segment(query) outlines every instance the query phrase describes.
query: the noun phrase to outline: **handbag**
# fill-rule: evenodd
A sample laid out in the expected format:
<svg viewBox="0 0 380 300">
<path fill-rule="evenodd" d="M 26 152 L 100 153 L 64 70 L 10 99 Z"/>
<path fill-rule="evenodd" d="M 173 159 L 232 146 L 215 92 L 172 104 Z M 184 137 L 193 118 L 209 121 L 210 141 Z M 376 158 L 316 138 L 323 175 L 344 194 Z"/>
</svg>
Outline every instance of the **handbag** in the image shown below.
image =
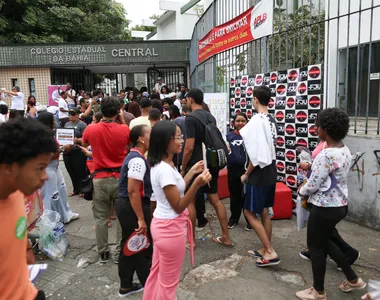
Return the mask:
<svg viewBox="0 0 380 300">
<path fill-rule="evenodd" d="M 93 179 L 96 174 L 102 172 L 109 172 L 107 173 L 115 172 L 120 173 L 121 169 L 121 167 L 119 168 L 108 168 L 96 170 L 85 179 L 81 181 L 80 192 L 84 195 L 84 199 L 88 201 L 92 201 L 93 199 L 93 189 L 94 191 L 93 183 Z"/>
</svg>

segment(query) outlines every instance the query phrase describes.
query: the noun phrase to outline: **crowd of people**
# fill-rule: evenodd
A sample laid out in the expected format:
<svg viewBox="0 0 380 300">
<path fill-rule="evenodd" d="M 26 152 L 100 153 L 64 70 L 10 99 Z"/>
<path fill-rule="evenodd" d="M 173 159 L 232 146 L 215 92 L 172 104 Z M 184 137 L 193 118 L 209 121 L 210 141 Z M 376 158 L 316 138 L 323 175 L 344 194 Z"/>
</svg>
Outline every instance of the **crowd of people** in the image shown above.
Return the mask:
<svg viewBox="0 0 380 300">
<path fill-rule="evenodd" d="M 227 210 L 218 196 L 218 178 L 221 167 L 211 163 L 205 159 L 204 152 L 215 150 L 209 147 L 210 133 L 215 133 L 216 121 L 203 100 L 203 92 L 196 88 L 189 90 L 181 84 L 178 93 L 173 94 L 160 77 L 151 93 L 143 89 L 137 96 L 134 89 L 126 89 L 113 96 L 106 96 L 99 90 L 89 94 L 81 90 L 77 96 L 70 83 L 60 94 L 58 113 L 36 110 L 35 98 L 29 98 L 25 118 L 23 105 L 13 106 L 23 95 L 18 87 L 2 93 L 12 96 L 12 109 L 18 111 L 18 116 L 0 126 L 0 218 L 1 242 L 6 244 L 12 259 L 3 259 L 0 273 L 9 275 L 0 279 L 0 299 L 44 299 L 44 293 L 35 289 L 28 281 L 26 263 L 33 263 L 30 244 L 26 238 L 26 224 L 19 221 L 24 218 L 23 195 L 29 195 L 38 189 L 42 190 L 44 207 L 59 213 L 64 224 L 80 217 L 72 211 L 66 198 L 76 195 L 83 197 L 81 184 L 91 173 L 92 183 L 92 208 L 95 225 L 97 249 L 101 263 L 105 264 L 112 258 L 118 266 L 120 281 L 119 297 L 125 297 L 143 291 L 143 300 L 174 300 L 187 247 L 193 264 L 196 246 L 195 227 L 204 228 L 208 222 L 205 212 L 205 196 L 216 211 L 222 234 L 213 238 L 215 244 L 229 248 L 235 247 L 229 232 L 240 222 L 242 211 L 247 224 L 245 229 L 256 233 L 261 242 L 261 248 L 247 250 L 249 255 L 255 257 L 257 267 L 268 267 L 280 264 L 279 251 L 273 248 L 270 209 L 274 204 L 277 173 L 275 162 L 275 151 L 277 128 L 275 120 L 267 111 L 271 95 L 270 89 L 264 86 L 256 88 L 253 95 L 253 104 L 257 113 L 249 122 L 246 114 L 238 113 L 233 122 L 234 129 L 222 141 L 226 150 L 231 216 L 227 219 Z M 327 254 L 334 260 L 347 278 L 338 288 L 343 292 L 366 288 L 366 283 L 350 268 L 360 254 L 339 236 L 335 226 L 347 215 L 348 195 L 347 180 L 351 159 L 350 150 L 342 143 L 349 129 L 349 117 L 341 109 L 329 108 L 320 112 L 316 124 L 321 141 L 312 163 L 300 167 L 311 170 L 310 178 L 298 190 L 299 195 L 309 198 L 311 209 L 307 232 L 308 251 L 302 251 L 300 256 L 311 261 L 313 273 L 313 287 L 296 293 L 298 299 L 327 299 L 324 284 Z M 54 139 L 54 128 L 74 129 L 74 144 L 61 146 Z M 108 229 L 111 217 L 116 219 L 118 246 L 112 256 L 108 243 Z M 59 164 L 61 154 L 74 189 L 68 194 Z M 322 185 L 329 176 L 335 176 L 337 184 L 326 191 Z M 133 282 L 134 272 L 140 280 L 138 284 Z M 5 111 L 4 104 L 0 104 L 0 115 Z M 137 238 L 140 246 L 134 247 Z M 17 297 L 10 295 L 17 290 Z"/>
</svg>

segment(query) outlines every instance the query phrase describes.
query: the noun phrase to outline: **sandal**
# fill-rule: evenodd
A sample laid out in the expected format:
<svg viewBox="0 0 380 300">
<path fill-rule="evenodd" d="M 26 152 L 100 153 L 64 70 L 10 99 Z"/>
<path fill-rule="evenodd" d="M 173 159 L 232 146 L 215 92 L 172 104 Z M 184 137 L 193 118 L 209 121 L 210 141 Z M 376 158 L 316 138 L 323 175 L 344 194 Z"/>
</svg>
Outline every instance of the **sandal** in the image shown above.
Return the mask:
<svg viewBox="0 0 380 300">
<path fill-rule="evenodd" d="M 78 195 L 78 193 L 72 192 L 68 194 L 68 197 L 72 197 Z"/>
<path fill-rule="evenodd" d="M 257 251 L 259 250 L 251 249 L 253 250 L 249 250 L 247 251 L 250 256 L 258 258 L 262 258 L 264 256 L 262 255 Z"/>
<path fill-rule="evenodd" d="M 259 267 L 265 267 L 277 265 L 282 261 L 277 257 L 278 258 L 268 260 L 263 257 L 262 257 L 257 260 L 259 261 L 256 261 L 256 265 Z"/>
<path fill-rule="evenodd" d="M 219 244 L 225 247 L 229 248 L 233 248 L 234 246 L 233 242 L 231 245 L 228 245 L 224 244 L 224 242 L 220 239 L 223 237 L 218 237 L 211 239 L 214 240 L 212 241 Z"/>
</svg>

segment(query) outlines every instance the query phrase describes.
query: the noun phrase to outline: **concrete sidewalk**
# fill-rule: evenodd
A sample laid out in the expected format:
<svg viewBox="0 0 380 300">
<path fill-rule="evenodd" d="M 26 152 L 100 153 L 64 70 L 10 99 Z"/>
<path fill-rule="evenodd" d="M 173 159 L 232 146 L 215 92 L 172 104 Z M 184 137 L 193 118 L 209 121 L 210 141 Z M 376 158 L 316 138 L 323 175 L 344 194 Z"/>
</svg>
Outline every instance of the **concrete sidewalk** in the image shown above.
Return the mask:
<svg viewBox="0 0 380 300">
<path fill-rule="evenodd" d="M 234 299 L 279 300 L 297 299 L 293 294 L 298 290 L 310 287 L 312 283 L 311 264 L 299 257 L 298 252 L 306 247 L 306 230 L 297 231 L 295 217 L 291 220 L 273 221 L 273 243 L 282 260 L 281 265 L 261 269 L 255 266 L 255 259 L 247 256 L 247 250 L 260 247 L 260 243 L 254 232 L 248 232 L 244 230 L 245 222 L 242 217 L 241 224 L 229 231 L 236 247 L 229 249 L 212 242 L 212 237 L 221 232 L 219 223 L 211 206 L 207 204 L 207 213 L 210 222 L 205 229 L 197 233 L 197 248 L 195 252 L 195 266 L 191 267 L 188 253 L 183 267 L 178 294 L 178 300 L 213 299 L 230 300 Z M 112 261 L 102 266 L 97 260 L 98 256 L 95 250 L 95 233 L 93 229 L 94 222 L 92 217 L 91 202 L 76 198 L 69 200 L 72 210 L 81 214 L 81 218 L 67 225 L 66 229 L 69 234 L 70 250 L 63 262 L 56 262 L 48 260 L 49 268 L 47 272 L 41 276 L 36 285 L 41 289 L 45 290 L 50 299 L 71 299 L 75 300 L 96 299 L 119 299 L 118 294 L 119 282 L 117 266 Z M 338 228 L 340 233 L 345 240 L 361 252 L 361 258 L 355 263 L 354 268 L 358 275 L 366 281 L 371 278 L 380 278 L 380 233 L 345 221 L 339 224 Z M 338 271 L 334 263 L 328 260 L 325 284 L 329 299 L 359 299 L 364 292 L 358 291 L 346 294 L 339 291 L 338 285 L 345 279 L 343 273 Z M 109 229 L 110 237 L 110 243 L 115 243 L 115 227 Z M 133 300 L 141 298 L 141 294 L 128 297 Z M 229 212 L 229 200 L 222 201 Z M 77 267 L 79 261 L 85 264 L 81 267 Z M 71 182 L 66 176 L 66 183 Z M 68 183 L 68 192 L 70 187 Z"/>
</svg>

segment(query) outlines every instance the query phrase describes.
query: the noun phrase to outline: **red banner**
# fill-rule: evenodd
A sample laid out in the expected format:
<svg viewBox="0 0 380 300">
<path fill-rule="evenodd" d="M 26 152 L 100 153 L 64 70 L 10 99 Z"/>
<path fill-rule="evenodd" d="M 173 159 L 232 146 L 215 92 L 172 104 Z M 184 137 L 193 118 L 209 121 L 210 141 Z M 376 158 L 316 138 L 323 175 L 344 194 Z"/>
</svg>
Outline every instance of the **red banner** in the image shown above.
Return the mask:
<svg viewBox="0 0 380 300">
<path fill-rule="evenodd" d="M 227 22 L 214 28 L 204 37 L 198 42 L 198 61 L 199 63 L 211 57 L 216 54 L 244 44 L 272 33 L 273 13 L 273 0 L 263 0 L 257 5 L 249 9 L 242 14 Z"/>
</svg>

